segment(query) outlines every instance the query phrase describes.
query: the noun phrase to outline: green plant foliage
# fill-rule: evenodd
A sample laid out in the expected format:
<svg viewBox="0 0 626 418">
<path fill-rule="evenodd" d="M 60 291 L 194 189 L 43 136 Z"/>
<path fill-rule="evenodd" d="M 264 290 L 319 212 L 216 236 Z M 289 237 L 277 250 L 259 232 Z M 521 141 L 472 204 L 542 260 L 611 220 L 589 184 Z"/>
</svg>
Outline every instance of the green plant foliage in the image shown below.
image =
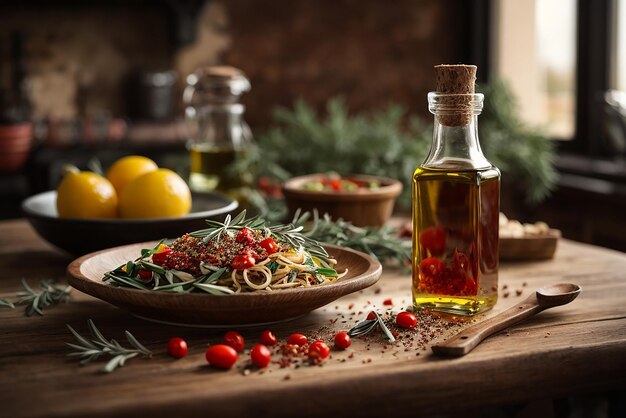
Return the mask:
<svg viewBox="0 0 626 418">
<path fill-rule="evenodd" d="M 267 175 L 284 180 L 290 176 L 319 172 L 333 171 L 343 175 L 356 173 L 384 176 L 403 180 L 404 190 L 400 200 L 405 208 L 410 206 L 410 183 L 413 171 L 423 160 L 430 146 L 432 129 L 417 118 L 410 118 L 407 129 L 402 128 L 406 115 L 401 107 L 393 105 L 371 115 L 362 114 L 350 116 L 342 98 L 333 98 L 327 104 L 327 116 L 323 119 L 308 105 L 302 101 L 297 101 L 293 109 L 277 108 L 274 113 L 276 127 L 259 136 L 258 143 L 260 152 L 258 168 L 260 175 Z"/>
<path fill-rule="evenodd" d="M 411 183 L 414 170 L 425 158 L 432 142 L 432 125 L 406 113 L 400 106 L 392 105 L 374 113 L 350 115 L 344 101 L 340 98 L 333 98 L 328 101 L 324 118 L 316 113 L 314 109 L 303 101 L 297 101 L 292 109 L 278 108 L 273 112 L 275 127 L 259 135 L 257 139 L 258 148 L 248 153 L 248 160 L 241 162 L 239 169 L 246 169 L 253 165 L 258 175 L 284 180 L 292 176 L 312 173 L 333 171 L 342 174 L 365 174 L 385 176 L 401 180 L 405 188 L 397 204 L 404 209 L 410 208 Z M 556 181 L 556 174 L 553 166 L 554 148 L 551 142 L 538 132 L 523 125 L 516 116 L 515 104 L 511 93 L 502 82 L 495 82 L 484 89 L 486 97 L 485 109 L 479 123 L 481 143 L 487 157 L 503 171 L 503 176 L 525 187 L 529 202 L 537 202 L 546 197 Z"/>
</svg>

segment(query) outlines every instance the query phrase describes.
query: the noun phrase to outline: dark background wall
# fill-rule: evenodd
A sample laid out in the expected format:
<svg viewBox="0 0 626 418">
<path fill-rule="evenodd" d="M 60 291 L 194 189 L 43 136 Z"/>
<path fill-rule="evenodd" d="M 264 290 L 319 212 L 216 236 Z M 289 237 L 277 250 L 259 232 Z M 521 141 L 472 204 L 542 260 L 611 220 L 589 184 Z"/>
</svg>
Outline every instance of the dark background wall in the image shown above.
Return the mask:
<svg viewBox="0 0 626 418">
<path fill-rule="evenodd" d="M 24 1 L 18 5 L 0 5 L 0 81 L 5 88 L 9 84 L 12 63 L 9 44 L 10 35 L 17 30 L 24 34 L 28 85 L 36 117 L 72 118 L 81 115 L 98 115 L 104 113 L 123 116 L 128 112 L 128 94 L 123 81 L 136 72 L 172 69 L 178 70 L 181 84 L 186 75 L 198 66 L 221 63 L 237 66 L 249 75 L 254 90 L 243 99 L 248 106 L 247 117 L 252 125 L 267 125 L 271 106 L 291 104 L 295 98 L 303 98 L 321 108 L 329 96 L 344 95 L 351 110 L 357 111 L 377 108 L 391 101 L 401 103 L 412 111 L 426 116 L 425 94 L 432 88 L 432 66 L 441 63 L 467 62 L 469 52 L 466 47 L 470 24 L 464 0 L 401 0 L 390 2 L 371 0 L 287 0 L 267 1 L 239 0 L 202 2 L 192 1 L 134 1 L 125 2 Z"/>
</svg>

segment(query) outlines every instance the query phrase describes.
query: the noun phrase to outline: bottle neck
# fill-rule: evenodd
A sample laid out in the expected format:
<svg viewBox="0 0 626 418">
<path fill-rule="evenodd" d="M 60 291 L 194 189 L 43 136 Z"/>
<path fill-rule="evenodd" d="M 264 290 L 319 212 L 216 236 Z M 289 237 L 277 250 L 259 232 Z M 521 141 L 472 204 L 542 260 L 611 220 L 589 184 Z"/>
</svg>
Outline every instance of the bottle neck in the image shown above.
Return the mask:
<svg viewBox="0 0 626 418">
<path fill-rule="evenodd" d="M 492 165 L 484 156 L 480 147 L 477 129 L 477 115 L 475 114 L 470 117 L 467 124 L 456 126 L 449 126 L 441 124 L 437 115 L 435 113 L 434 122 L 433 140 L 430 152 L 422 165 L 432 168 L 451 169 L 479 169 L 491 167 Z"/>
</svg>

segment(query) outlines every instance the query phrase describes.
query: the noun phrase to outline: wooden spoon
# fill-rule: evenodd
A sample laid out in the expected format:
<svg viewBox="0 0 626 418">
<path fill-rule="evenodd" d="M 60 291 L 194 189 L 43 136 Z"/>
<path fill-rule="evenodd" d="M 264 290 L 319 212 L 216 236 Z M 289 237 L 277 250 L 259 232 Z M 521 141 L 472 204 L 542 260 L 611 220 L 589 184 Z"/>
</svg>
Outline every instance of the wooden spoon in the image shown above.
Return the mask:
<svg viewBox="0 0 626 418">
<path fill-rule="evenodd" d="M 446 341 L 432 347 L 434 353 L 442 356 L 459 357 L 468 353 L 487 337 L 536 314 L 546 309 L 567 304 L 575 299 L 581 292 L 581 287 L 575 284 L 563 283 L 541 288 L 522 302 L 482 322 L 472 325 Z"/>
</svg>

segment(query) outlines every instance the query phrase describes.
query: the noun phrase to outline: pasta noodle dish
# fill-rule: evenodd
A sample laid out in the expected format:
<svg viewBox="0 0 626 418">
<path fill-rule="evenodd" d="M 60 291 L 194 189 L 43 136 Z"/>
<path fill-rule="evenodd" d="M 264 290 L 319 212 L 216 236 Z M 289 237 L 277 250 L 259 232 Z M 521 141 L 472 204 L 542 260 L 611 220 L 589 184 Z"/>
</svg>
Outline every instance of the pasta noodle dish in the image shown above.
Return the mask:
<svg viewBox="0 0 626 418">
<path fill-rule="evenodd" d="M 223 295 L 262 291 L 266 292 L 289 288 L 319 286 L 335 282 L 347 273 L 347 269 L 339 274 L 335 268 L 336 260 L 330 257 L 320 243 L 302 234 L 302 226 L 289 225 L 266 225 L 265 221 L 257 217 L 246 219 L 244 210 L 234 218 L 227 216 L 225 222 L 207 221 L 208 228 L 183 235 L 167 245 L 162 241 L 153 248 L 142 250 L 140 256 L 105 274 L 103 280 L 114 286 L 179 293 L 204 292 L 215 295 Z"/>
</svg>

